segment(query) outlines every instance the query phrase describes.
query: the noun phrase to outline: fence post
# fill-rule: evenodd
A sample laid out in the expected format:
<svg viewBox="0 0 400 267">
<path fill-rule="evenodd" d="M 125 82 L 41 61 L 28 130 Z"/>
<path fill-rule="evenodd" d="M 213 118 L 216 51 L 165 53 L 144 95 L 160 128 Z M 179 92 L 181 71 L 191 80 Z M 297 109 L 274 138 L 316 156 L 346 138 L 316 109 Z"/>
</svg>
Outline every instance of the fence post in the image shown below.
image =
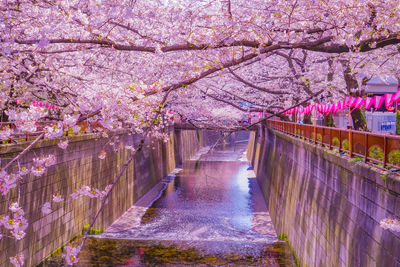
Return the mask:
<svg viewBox="0 0 400 267">
<path fill-rule="evenodd" d="M 333 129 L 329 128 L 329 150 L 332 150 L 332 130 Z"/>
<path fill-rule="evenodd" d="M 318 143 L 317 142 L 317 131 L 316 124 L 314 121 L 314 130 L 313 128 L 314 132 L 314 144 Z"/>
<path fill-rule="evenodd" d="M 387 138 L 385 134 L 384 136 L 384 155 L 383 164 L 383 168 L 385 168 L 387 163 Z"/>
<path fill-rule="evenodd" d="M 365 133 L 365 139 L 364 137 L 365 143 L 365 151 L 364 158 L 365 156 L 364 161 L 366 164 L 368 161 L 368 133 Z"/>
<path fill-rule="evenodd" d="M 352 138 L 353 136 L 352 131 L 351 129 L 348 129 L 349 137 L 349 155 L 351 159 L 352 157 L 352 143 L 353 145 Z"/>
</svg>

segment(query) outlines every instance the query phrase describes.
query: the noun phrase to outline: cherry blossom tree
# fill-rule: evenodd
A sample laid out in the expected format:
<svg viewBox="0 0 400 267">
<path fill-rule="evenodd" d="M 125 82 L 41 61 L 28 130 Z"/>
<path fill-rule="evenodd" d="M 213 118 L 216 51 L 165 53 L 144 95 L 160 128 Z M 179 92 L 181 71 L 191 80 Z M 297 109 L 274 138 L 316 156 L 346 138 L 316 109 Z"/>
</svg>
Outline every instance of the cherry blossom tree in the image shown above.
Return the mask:
<svg viewBox="0 0 400 267">
<path fill-rule="evenodd" d="M 43 130 L 23 152 L 2 168 L 0 175 L 0 192 L 9 202 L 8 214 L 0 215 L 0 237 L 19 240 L 24 237 L 27 224 L 22 207 L 9 197 L 10 190 L 14 190 L 28 172 L 41 177 L 55 160 L 52 155 L 42 155 L 30 166 L 13 167 L 13 163 L 18 163 L 20 158 L 42 138 L 58 139 L 60 149 L 65 149 L 69 143 L 62 133 L 68 130 L 80 133 L 85 130 L 112 140 L 114 131 L 122 129 L 148 137 L 166 138 L 165 129 L 170 121 L 168 111 L 174 111 L 198 124 L 205 117 L 208 125 L 220 129 L 235 129 L 242 114 L 251 110 L 275 113 L 307 101 L 334 101 L 346 95 L 361 95 L 366 81 L 373 76 L 392 75 L 398 77 L 400 14 L 397 0 L 346 0 L 311 1 L 307 0 L 272 1 L 252 0 L 191 1 L 183 0 L 83 0 L 4 0 L 0 5 L 0 105 L 3 121 L 13 121 L 13 126 L 0 130 L 1 141 L 22 133 L 27 134 Z M 77 188 L 72 196 L 56 195 L 42 206 L 43 213 L 49 212 L 52 206 L 68 197 L 96 197 L 104 201 L 126 167 L 123 167 L 112 185 L 106 189 Z M 80 249 L 69 247 L 67 251 L 67 262 L 75 264 Z M 9 260 L 16 266 L 23 265 L 24 255 L 18 253 Z M 41 130 L 38 122 L 44 119 L 53 123 Z M 132 154 L 126 166 L 141 147 L 132 148 Z M 241 107 L 242 102 L 252 103 L 252 109 Z M 102 152 L 98 158 L 107 157 Z"/>
</svg>

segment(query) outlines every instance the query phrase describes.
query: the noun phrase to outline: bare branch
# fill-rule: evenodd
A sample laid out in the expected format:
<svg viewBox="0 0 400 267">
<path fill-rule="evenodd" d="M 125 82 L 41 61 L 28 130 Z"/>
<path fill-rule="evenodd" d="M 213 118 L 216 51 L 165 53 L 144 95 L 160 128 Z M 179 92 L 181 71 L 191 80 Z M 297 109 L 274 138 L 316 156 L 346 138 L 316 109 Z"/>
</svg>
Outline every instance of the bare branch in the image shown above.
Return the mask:
<svg viewBox="0 0 400 267">
<path fill-rule="evenodd" d="M 249 82 L 245 80 L 234 72 L 229 68 L 228 67 L 229 72 L 239 81 L 248 86 L 264 92 L 271 94 L 280 95 L 284 94 L 288 94 L 288 92 L 279 90 L 273 90 L 262 87 L 259 86 Z"/>
</svg>

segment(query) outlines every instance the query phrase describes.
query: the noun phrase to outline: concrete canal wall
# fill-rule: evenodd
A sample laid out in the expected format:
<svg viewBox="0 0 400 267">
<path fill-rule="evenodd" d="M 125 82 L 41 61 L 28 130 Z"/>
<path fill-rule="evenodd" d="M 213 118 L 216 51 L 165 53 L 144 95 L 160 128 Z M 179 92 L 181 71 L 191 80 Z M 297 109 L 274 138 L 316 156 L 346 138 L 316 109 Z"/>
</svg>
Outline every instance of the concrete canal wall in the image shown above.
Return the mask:
<svg viewBox="0 0 400 267">
<path fill-rule="evenodd" d="M 257 133 L 252 133 L 249 144 L 248 157 L 254 167 L 274 224 L 278 234 L 285 234 L 301 266 L 400 266 L 400 233 L 382 229 L 379 224 L 380 220 L 386 217 L 400 217 L 400 179 L 398 175 L 376 169 L 361 162 L 357 162 L 333 152 L 270 129 L 261 128 Z"/>
<path fill-rule="evenodd" d="M 111 183 L 129 157 L 129 152 L 124 145 L 138 145 L 142 136 L 121 133 L 117 136 L 123 144 L 113 147 L 106 144 L 108 140 L 88 135 L 69 137 L 69 147 L 65 150 L 59 149 L 54 141 L 45 140 L 40 142 L 20 160 L 19 165 L 24 166 L 32 166 L 32 158 L 46 154 L 55 154 L 57 158 L 57 163 L 47 169 L 43 176 L 38 177 L 28 174 L 20 185 L 20 196 L 13 191 L 11 201 L 15 201 L 19 197 L 29 223 L 26 237 L 17 243 L 19 251 L 23 251 L 26 259 L 25 266 L 33 266 L 82 231 L 83 227 L 88 224 L 100 205 L 100 200 L 83 196 L 76 200 L 69 197 L 73 190 L 85 185 L 102 190 Z M 176 159 L 181 161 L 190 157 L 210 139 L 210 133 L 185 130 L 177 133 L 170 131 L 170 141 L 166 143 L 160 141 L 146 142 L 143 149 L 129 165 L 112 194 L 96 223 L 94 229 L 104 229 L 120 216 L 137 200 L 176 167 Z M 13 240 L 4 238 L 0 242 L 0 266 L 10 266 L 9 257 L 16 254 Z M 0 146 L 1 167 L 5 165 L 8 159 L 13 157 L 23 150 L 28 144 L 10 145 Z M 45 216 L 41 211 L 42 205 L 46 202 L 51 202 L 53 194 L 60 193 L 63 197 L 68 196 L 64 202 L 58 203 L 52 203 L 52 212 Z M 0 215 L 7 212 L 8 205 L 4 198 L 0 196 Z M 103 148 L 107 153 L 107 157 L 101 161 L 98 156 Z"/>
</svg>

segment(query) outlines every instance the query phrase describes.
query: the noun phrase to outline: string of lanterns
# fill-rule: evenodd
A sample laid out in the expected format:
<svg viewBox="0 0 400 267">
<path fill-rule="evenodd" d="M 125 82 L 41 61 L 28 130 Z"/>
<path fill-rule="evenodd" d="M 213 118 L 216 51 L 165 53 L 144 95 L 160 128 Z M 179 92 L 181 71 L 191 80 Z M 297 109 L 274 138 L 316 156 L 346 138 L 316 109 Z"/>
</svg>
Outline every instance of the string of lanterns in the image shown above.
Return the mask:
<svg viewBox="0 0 400 267">
<path fill-rule="evenodd" d="M 36 107 L 47 108 L 45 109 L 51 110 L 51 109 L 55 111 L 57 108 L 54 104 L 44 103 L 40 101 L 38 101 L 32 100 L 32 105 Z"/>
<path fill-rule="evenodd" d="M 366 98 L 358 97 L 346 96 L 343 100 L 336 103 L 328 104 L 322 104 L 318 103 L 309 105 L 305 107 L 300 106 L 290 109 L 283 114 L 289 115 L 295 113 L 304 114 L 308 114 L 315 110 L 321 113 L 321 114 L 328 115 L 329 113 L 333 113 L 333 115 L 338 111 L 347 108 L 352 109 L 360 108 L 364 105 L 365 109 L 368 110 L 373 104 L 375 109 L 379 109 L 384 102 L 387 109 L 391 108 L 393 103 L 400 101 L 400 87 L 395 94 L 384 94 L 384 96 L 364 97 Z"/>
<path fill-rule="evenodd" d="M 35 107 L 45 108 L 49 110 L 54 110 L 54 111 L 58 109 L 58 107 L 56 105 L 47 103 L 45 102 L 38 101 L 36 100 L 32 100 L 32 105 Z M 21 104 L 22 102 L 22 100 L 18 99 L 14 101 L 18 104 Z"/>
</svg>

